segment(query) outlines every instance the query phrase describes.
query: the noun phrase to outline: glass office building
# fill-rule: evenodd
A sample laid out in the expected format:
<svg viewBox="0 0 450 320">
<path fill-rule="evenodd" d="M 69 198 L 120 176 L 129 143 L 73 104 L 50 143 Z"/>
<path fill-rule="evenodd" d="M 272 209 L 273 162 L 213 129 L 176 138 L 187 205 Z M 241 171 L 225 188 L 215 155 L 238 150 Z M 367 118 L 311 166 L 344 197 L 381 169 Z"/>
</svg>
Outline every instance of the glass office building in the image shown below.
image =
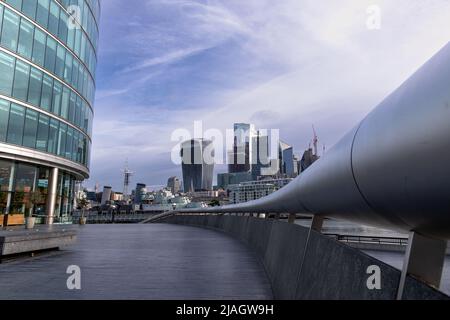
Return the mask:
<svg viewBox="0 0 450 320">
<path fill-rule="evenodd" d="M 180 153 L 182 160 L 182 168 L 184 188 L 184 192 L 188 192 L 211 191 L 213 188 L 213 183 L 214 161 L 215 153 L 213 141 L 204 139 L 194 139 L 183 142 L 181 145 L 181 149 Z"/>
<path fill-rule="evenodd" d="M 27 216 L 33 214 L 46 223 L 61 222 L 68 218 L 73 206 L 74 182 L 89 178 L 89 167 L 95 86 L 95 72 L 97 60 L 98 24 L 100 12 L 100 0 L 0 0 L 0 224 L 7 224 L 12 216 Z"/>
</svg>

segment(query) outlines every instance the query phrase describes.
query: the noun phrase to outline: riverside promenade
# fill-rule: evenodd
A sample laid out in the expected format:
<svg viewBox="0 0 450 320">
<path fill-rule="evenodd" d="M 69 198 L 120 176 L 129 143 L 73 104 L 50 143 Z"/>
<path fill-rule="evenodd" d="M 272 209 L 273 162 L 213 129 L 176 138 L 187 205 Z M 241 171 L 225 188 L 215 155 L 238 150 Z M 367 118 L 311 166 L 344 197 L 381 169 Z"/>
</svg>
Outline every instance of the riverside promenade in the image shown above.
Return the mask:
<svg viewBox="0 0 450 320">
<path fill-rule="evenodd" d="M 234 300 L 257 299 L 269 299 L 273 297 L 269 281 L 262 265 L 255 254 L 241 242 L 222 233 L 185 226 L 162 224 L 149 225 L 131 224 L 127 225 L 89 225 L 77 227 L 77 243 L 60 251 L 8 262 L 0 265 L 0 299 L 203 299 L 230 299 Z M 70 275 L 66 273 L 68 266 L 79 266 L 81 273 L 81 290 L 68 290 L 66 281 Z"/>
</svg>

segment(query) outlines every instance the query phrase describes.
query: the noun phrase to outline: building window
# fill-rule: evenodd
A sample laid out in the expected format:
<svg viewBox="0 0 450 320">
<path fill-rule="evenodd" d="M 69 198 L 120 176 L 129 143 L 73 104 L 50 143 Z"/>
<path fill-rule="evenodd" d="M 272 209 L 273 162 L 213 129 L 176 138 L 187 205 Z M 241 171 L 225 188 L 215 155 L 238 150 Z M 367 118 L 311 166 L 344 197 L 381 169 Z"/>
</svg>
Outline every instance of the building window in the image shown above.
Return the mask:
<svg viewBox="0 0 450 320">
<path fill-rule="evenodd" d="M 9 116 L 10 108 L 10 103 L 4 100 L 0 100 L 0 141 L 6 141 Z"/>
<path fill-rule="evenodd" d="M 19 16 L 15 15 L 10 9 L 5 8 L 4 12 L 2 32 L 1 35 L 1 44 L 9 49 L 13 51 L 17 51 L 17 42 L 19 30 Z"/>
<path fill-rule="evenodd" d="M 42 114 L 39 115 L 39 120 L 38 127 L 36 145 L 36 149 L 46 152 L 47 150 L 47 146 L 49 135 L 49 117 Z"/>
<path fill-rule="evenodd" d="M 14 59 L 10 56 L 2 52 L 0 52 L 0 76 L 1 74 L 0 81 L 0 93 L 10 96 L 12 91 L 13 80 L 14 72 Z"/>
<path fill-rule="evenodd" d="M 33 67 L 31 69 L 30 80 L 28 90 L 28 97 L 27 101 L 31 104 L 36 106 L 40 106 L 41 90 L 42 84 L 43 74 L 41 71 Z"/>
<path fill-rule="evenodd" d="M 25 108 L 16 104 L 11 104 L 11 106 L 9 118 L 7 138 L 7 142 L 12 144 L 21 145 L 22 143 L 25 114 Z"/>
<path fill-rule="evenodd" d="M 32 51 L 33 37 L 34 30 L 33 25 L 24 19 L 21 19 L 19 38 L 18 49 L 18 53 L 22 56 L 28 59 L 31 59 L 32 55 Z"/>
<path fill-rule="evenodd" d="M 30 73 L 30 67 L 28 64 L 24 63 L 21 61 L 17 61 L 16 63 L 13 90 L 13 96 L 18 99 L 24 101 L 28 100 L 27 99 L 27 95 Z"/>
<path fill-rule="evenodd" d="M 26 113 L 24 129 L 23 146 L 30 148 L 35 148 L 36 142 L 36 136 L 38 124 L 38 114 L 37 112 L 27 108 Z"/>
</svg>

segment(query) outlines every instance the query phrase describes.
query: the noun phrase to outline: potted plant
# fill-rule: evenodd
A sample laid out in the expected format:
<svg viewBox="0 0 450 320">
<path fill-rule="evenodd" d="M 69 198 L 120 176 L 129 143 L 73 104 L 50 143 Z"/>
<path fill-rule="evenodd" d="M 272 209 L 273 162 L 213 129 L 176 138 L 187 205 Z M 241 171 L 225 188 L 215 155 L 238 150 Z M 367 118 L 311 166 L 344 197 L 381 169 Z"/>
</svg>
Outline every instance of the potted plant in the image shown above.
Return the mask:
<svg viewBox="0 0 450 320">
<path fill-rule="evenodd" d="M 89 201 L 88 201 L 85 196 L 81 197 L 77 200 L 78 206 L 81 210 L 81 216 L 79 219 L 79 224 L 81 225 L 85 225 L 87 222 L 87 217 L 85 217 L 85 210 L 87 209 L 89 205 Z"/>
<path fill-rule="evenodd" d="M 28 229 L 33 229 L 35 225 L 36 221 L 36 217 L 32 215 L 35 208 L 35 206 L 43 202 L 43 198 L 41 192 L 39 191 L 35 191 L 30 194 L 30 202 L 32 205 L 27 216 L 25 218 L 25 228 Z"/>
</svg>

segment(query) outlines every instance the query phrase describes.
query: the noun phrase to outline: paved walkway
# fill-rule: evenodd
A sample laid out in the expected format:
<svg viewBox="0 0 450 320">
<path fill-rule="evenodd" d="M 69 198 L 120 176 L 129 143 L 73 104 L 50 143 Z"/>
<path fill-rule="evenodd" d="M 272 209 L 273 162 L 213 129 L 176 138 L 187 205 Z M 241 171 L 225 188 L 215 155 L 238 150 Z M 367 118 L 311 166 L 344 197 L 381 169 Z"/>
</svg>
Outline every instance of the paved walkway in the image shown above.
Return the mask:
<svg viewBox="0 0 450 320">
<path fill-rule="evenodd" d="M 271 299 L 272 295 L 270 285 L 262 266 L 254 254 L 239 242 L 223 234 L 212 231 L 183 226 L 160 224 L 134 225 L 90 225 L 79 228 L 78 242 L 75 246 L 53 254 L 7 263 L 0 266 L 0 299 L 238 299 Z M 81 290 L 68 291 L 66 282 L 69 276 L 66 271 L 69 265 L 78 265 L 81 269 Z"/>
</svg>

